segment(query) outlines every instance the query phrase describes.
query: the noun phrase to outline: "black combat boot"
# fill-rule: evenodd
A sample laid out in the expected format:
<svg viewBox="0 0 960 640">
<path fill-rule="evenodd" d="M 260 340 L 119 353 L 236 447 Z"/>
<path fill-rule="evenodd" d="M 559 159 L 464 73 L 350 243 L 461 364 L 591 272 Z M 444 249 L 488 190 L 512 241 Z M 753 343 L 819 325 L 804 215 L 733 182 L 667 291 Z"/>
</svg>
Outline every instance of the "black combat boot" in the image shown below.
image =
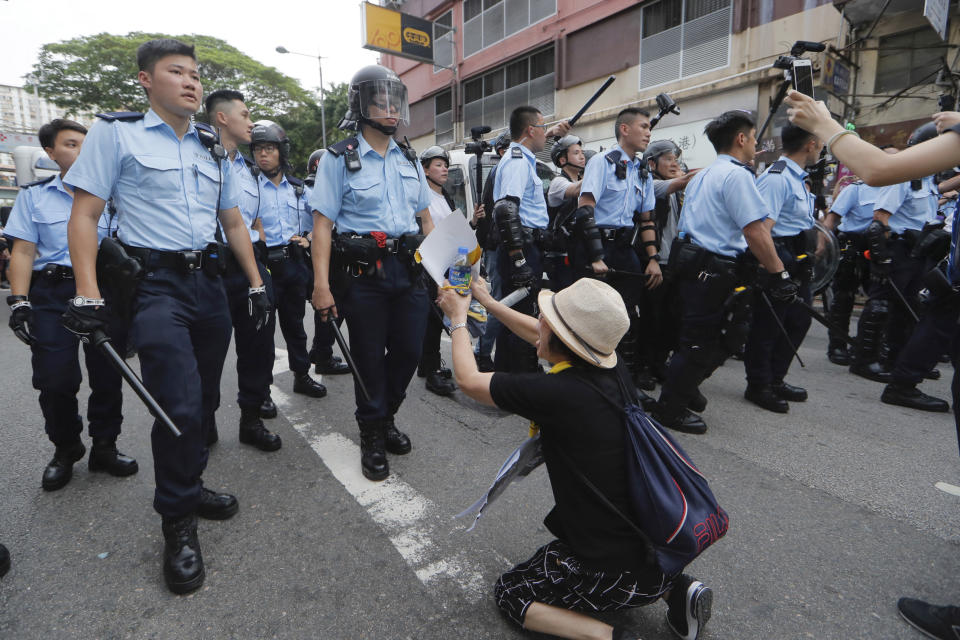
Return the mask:
<svg viewBox="0 0 960 640">
<path fill-rule="evenodd" d="M 164 579 L 169 589 L 176 594 L 186 594 L 199 588 L 204 583 L 205 573 L 202 556 L 197 534 L 197 519 L 194 514 L 177 518 L 163 516 L 162 529 L 165 542 L 163 566 Z"/>
<path fill-rule="evenodd" d="M 326 375 L 338 375 L 350 373 L 350 367 L 338 356 L 332 355 L 328 358 L 321 361 L 315 361 L 315 373 Z"/>
<path fill-rule="evenodd" d="M 282 445 L 280 436 L 266 429 L 262 421 L 259 408 L 241 408 L 241 416 L 239 426 L 239 439 L 241 443 L 252 445 L 261 450 L 269 452 L 279 450 Z"/>
<path fill-rule="evenodd" d="M 827 355 L 829 361 L 835 364 L 843 366 L 849 366 L 851 359 L 846 343 L 839 341 L 837 342 L 831 342 L 828 348 Z"/>
<path fill-rule="evenodd" d="M 266 419 L 272 419 L 277 417 L 278 411 L 276 404 L 272 400 L 272 398 L 268 396 L 263 402 L 259 409 L 261 418 Z"/>
<path fill-rule="evenodd" d="M 360 430 L 361 450 L 361 465 L 363 475 L 371 481 L 380 481 L 386 479 L 389 474 L 389 467 L 386 456 L 385 445 L 384 425 L 382 421 L 358 421 Z"/>
<path fill-rule="evenodd" d="M 926 394 L 917 389 L 914 384 L 893 382 L 885 387 L 880 400 L 887 404 L 902 406 L 919 410 L 933 412 L 949 412 L 949 404 L 945 401 Z"/>
<path fill-rule="evenodd" d="M 117 450 L 115 439 L 106 439 L 94 438 L 88 461 L 88 467 L 91 472 L 104 471 L 114 476 L 123 477 L 135 474 L 138 470 L 138 464 L 136 460 L 123 454 Z"/>
<path fill-rule="evenodd" d="M 2 577 L 9 571 L 11 564 L 9 551 L 7 549 L 4 545 L 0 544 L 0 577 Z"/>
<path fill-rule="evenodd" d="M 205 487 L 201 487 L 201 494 L 197 509 L 197 515 L 206 519 L 213 520 L 225 520 L 234 516 L 239 511 L 239 504 L 237 499 L 234 495 L 226 493 L 217 493 Z"/>
<path fill-rule="evenodd" d="M 397 429 L 393 417 L 384 420 L 384 434 L 386 451 L 395 455 L 403 455 L 408 453 L 412 450 L 412 445 L 408 436 Z"/>
<path fill-rule="evenodd" d="M 324 398 L 327 394 L 327 390 L 324 385 L 314 380 L 306 371 L 304 374 L 296 374 L 293 387 L 293 392 L 315 398 Z"/>
<path fill-rule="evenodd" d="M 801 402 L 808 400 L 808 392 L 804 388 L 792 385 L 781 380 L 773 383 L 771 387 L 775 395 L 780 398 L 787 401 Z"/>
<path fill-rule="evenodd" d="M 760 407 L 773 412 L 780 413 L 787 413 L 789 409 L 787 401 L 777 395 L 771 385 L 755 384 L 757 385 L 749 385 L 744 393 L 745 399 Z"/>
<path fill-rule="evenodd" d="M 82 442 L 78 440 L 75 444 L 56 447 L 54 456 L 45 468 L 42 478 L 42 488 L 47 491 L 59 490 L 69 482 L 72 476 L 73 465 L 85 455 L 86 449 Z"/>
<path fill-rule="evenodd" d="M 676 403 L 665 402 L 662 396 L 659 402 L 655 403 L 651 411 L 651 416 L 663 426 L 670 429 L 686 433 L 697 434 L 704 434 L 707 430 L 707 426 L 702 418 L 684 407 L 674 407 Z"/>
<path fill-rule="evenodd" d="M 441 369 L 427 374 L 425 386 L 427 390 L 437 395 L 444 396 L 450 396 L 456 391 L 457 387 L 450 379 L 444 376 Z"/>
</svg>

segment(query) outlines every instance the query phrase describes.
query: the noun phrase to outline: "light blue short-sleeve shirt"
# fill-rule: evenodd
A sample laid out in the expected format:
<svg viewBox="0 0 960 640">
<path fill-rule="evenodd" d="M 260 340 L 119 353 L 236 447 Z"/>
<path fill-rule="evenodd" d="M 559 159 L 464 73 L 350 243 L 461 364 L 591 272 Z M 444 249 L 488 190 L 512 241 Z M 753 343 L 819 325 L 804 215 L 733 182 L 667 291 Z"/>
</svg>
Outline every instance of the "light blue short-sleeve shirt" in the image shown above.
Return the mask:
<svg viewBox="0 0 960 640">
<path fill-rule="evenodd" d="M 757 179 L 756 184 L 775 222 L 771 232 L 772 237 L 783 237 L 794 236 L 813 226 L 815 221 L 811 194 L 807 190 L 804 183 L 807 172 L 794 161 L 786 156 L 781 156 L 778 160 L 786 165 L 781 172 L 773 172 L 769 169 Z M 777 164 L 773 163 L 771 169 Z"/>
<path fill-rule="evenodd" d="M 608 153 L 595 155 L 586 165 L 580 195 L 590 194 L 596 202 L 594 213 L 596 224 L 600 227 L 632 227 L 634 211 L 643 212 L 654 210 L 655 205 L 655 196 L 653 178 L 648 173 L 645 178 L 640 175 L 641 159 L 636 157 L 630 158 L 619 145 L 615 145 Z M 617 163 L 625 163 L 625 178 L 621 179 L 616 176 Z"/>
<path fill-rule="evenodd" d="M 4 230 L 4 235 L 35 244 L 36 248 L 33 270 L 39 270 L 50 264 L 72 267 L 68 246 L 67 227 L 73 203 L 73 198 L 63 185 L 60 174 L 49 181 L 25 188 L 18 194 Z M 116 229 L 116 220 L 108 214 L 106 208 L 98 223 L 98 239 L 101 240 Z"/>
<path fill-rule="evenodd" d="M 711 252 L 734 258 L 746 251 L 748 245 L 741 229 L 753 222 L 770 217 L 769 209 L 757 188 L 752 170 L 725 153 L 719 154 L 716 161 L 693 177 L 686 188 L 679 228 L 681 234 L 689 237 L 693 243 Z"/>
<path fill-rule="evenodd" d="M 875 203 L 881 189 L 880 187 L 872 187 L 861 182 L 856 182 L 845 187 L 839 194 L 831 207 L 830 211 L 840 216 L 843 222 L 837 227 L 839 231 L 850 233 L 861 233 L 872 223 Z"/>
<path fill-rule="evenodd" d="M 260 217 L 262 221 L 267 247 L 288 244 L 293 236 L 303 236 L 312 229 L 312 224 L 308 227 L 304 227 L 306 206 L 305 193 L 283 176 L 278 186 L 261 173 L 258 177 L 260 193 Z"/>
<path fill-rule="evenodd" d="M 251 228 L 259 215 L 259 194 L 257 182 L 243 156 L 238 152 L 232 161 L 228 160 L 229 166 L 234 175 L 233 177 L 236 187 L 238 206 L 245 225 L 249 232 L 251 242 L 259 242 L 259 233 Z"/>
<path fill-rule="evenodd" d="M 495 202 L 508 197 L 516 198 L 519 202 L 519 214 L 522 226 L 544 230 L 550 222 L 542 182 L 536 172 L 536 157 L 528 148 L 516 142 L 511 142 L 510 146 L 501 158 L 496 170 L 493 196 Z"/>
<path fill-rule="evenodd" d="M 376 152 L 359 133 L 357 150 L 361 161 L 361 170 L 349 171 L 342 156 L 329 153 L 323 155 L 318 165 L 314 187 L 310 195 L 309 210 L 316 211 L 333 222 L 341 233 L 351 232 L 365 235 L 374 231 L 384 232 L 391 237 L 418 233 L 419 229 L 416 218 L 418 212 L 429 207 L 430 200 L 429 189 L 420 163 L 409 159 L 391 138 L 385 157 Z"/>
<path fill-rule="evenodd" d="M 100 120 L 90 129 L 77 159 L 63 181 L 73 187 L 82 189 L 104 200 L 113 197 L 118 213 L 119 239 L 128 245 L 166 251 L 202 249 L 215 240 L 218 199 L 221 211 L 238 205 L 234 173 L 223 163 L 217 163 L 209 150 L 202 144 L 192 122 L 182 139 L 178 139 L 173 129 L 151 109 L 140 120 Z"/>
<path fill-rule="evenodd" d="M 880 188 L 880 192 L 875 203 L 874 210 L 884 210 L 891 214 L 888 225 L 893 233 L 902 233 L 906 230 L 920 230 L 925 223 L 936 219 L 939 194 L 932 175 L 922 179 L 919 190 L 913 190 L 910 181 Z"/>
</svg>

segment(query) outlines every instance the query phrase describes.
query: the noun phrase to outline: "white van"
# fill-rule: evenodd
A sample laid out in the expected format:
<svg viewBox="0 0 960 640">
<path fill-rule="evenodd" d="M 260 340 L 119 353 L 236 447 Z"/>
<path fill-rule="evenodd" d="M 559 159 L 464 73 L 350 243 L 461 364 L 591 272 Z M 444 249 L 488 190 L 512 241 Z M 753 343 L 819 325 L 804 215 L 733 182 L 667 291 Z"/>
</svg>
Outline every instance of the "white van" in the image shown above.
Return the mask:
<svg viewBox="0 0 960 640">
<path fill-rule="evenodd" d="M 448 178 L 445 189 L 454 201 L 456 206 L 469 218 L 472 214 L 477 197 L 477 159 L 475 154 L 465 154 L 464 149 L 460 148 L 449 151 L 450 159 Z M 541 180 L 545 197 L 549 187 L 549 183 L 557 174 L 550 166 L 538 160 L 537 165 L 537 175 Z M 499 157 L 493 152 L 487 152 L 482 155 L 481 166 L 481 187 L 492 169 L 499 161 Z"/>
</svg>

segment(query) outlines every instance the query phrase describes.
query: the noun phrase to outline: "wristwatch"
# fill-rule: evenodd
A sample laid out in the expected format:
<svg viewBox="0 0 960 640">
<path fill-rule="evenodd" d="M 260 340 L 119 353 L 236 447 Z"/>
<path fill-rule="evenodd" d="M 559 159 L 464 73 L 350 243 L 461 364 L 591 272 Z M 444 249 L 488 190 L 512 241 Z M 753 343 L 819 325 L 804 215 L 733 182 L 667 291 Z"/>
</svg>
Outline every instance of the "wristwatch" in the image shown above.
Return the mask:
<svg viewBox="0 0 960 640">
<path fill-rule="evenodd" d="M 90 298 L 80 295 L 79 295 L 71 299 L 71 304 L 76 307 L 100 306 L 104 306 L 105 302 L 103 298 L 98 299 Z"/>
</svg>

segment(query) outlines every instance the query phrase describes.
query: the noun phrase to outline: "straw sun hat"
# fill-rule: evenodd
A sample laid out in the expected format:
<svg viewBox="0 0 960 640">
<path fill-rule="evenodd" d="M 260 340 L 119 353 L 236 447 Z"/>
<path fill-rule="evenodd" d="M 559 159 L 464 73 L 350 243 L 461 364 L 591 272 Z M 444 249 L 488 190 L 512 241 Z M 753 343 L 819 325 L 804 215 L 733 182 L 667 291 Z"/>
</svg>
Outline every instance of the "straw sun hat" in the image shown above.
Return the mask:
<svg viewBox="0 0 960 640">
<path fill-rule="evenodd" d="M 540 312 L 555 335 L 577 355 L 590 364 L 607 369 L 614 367 L 617 362 L 616 347 L 629 328 L 629 317 L 624 303 L 619 293 L 609 285 L 596 279 L 583 278 L 557 293 L 547 290 L 540 291 L 538 298 Z"/>
</svg>

